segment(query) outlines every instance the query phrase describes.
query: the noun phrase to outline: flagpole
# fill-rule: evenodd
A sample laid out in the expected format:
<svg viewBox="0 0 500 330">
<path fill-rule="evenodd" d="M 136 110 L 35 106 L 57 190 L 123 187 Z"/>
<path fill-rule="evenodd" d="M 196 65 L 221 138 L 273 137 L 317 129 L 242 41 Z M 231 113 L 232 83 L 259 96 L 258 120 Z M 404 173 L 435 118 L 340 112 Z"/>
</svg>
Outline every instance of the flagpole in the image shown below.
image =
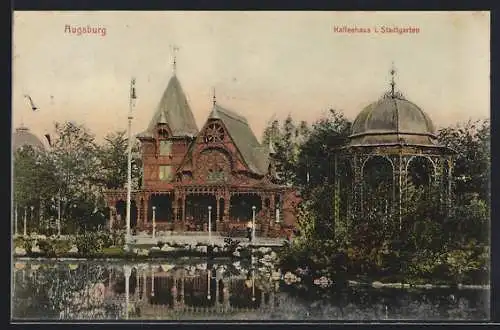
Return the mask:
<svg viewBox="0 0 500 330">
<path fill-rule="evenodd" d="M 132 147 L 131 128 L 132 121 L 133 117 L 132 112 L 133 105 L 133 101 L 135 98 L 135 79 L 132 79 L 131 83 L 130 98 L 129 103 L 128 126 L 128 138 L 127 173 L 127 195 L 126 218 L 126 241 L 129 242 L 131 234 L 130 222 L 131 200 L 131 151 Z"/>
</svg>

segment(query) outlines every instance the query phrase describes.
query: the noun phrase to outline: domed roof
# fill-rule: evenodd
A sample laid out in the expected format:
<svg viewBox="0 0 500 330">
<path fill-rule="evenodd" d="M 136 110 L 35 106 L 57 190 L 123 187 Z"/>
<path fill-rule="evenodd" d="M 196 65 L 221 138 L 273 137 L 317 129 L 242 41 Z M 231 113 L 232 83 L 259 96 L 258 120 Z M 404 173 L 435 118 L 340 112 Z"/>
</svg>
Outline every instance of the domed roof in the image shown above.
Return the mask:
<svg viewBox="0 0 500 330">
<path fill-rule="evenodd" d="M 436 138 L 434 125 L 429 117 L 423 110 L 413 103 L 407 100 L 399 93 L 392 92 L 385 95 L 379 100 L 365 107 L 358 115 L 352 125 L 351 145 L 369 145 L 392 144 L 423 145 L 435 145 Z"/>
<path fill-rule="evenodd" d="M 34 148 L 44 149 L 45 148 L 43 144 L 40 139 L 30 132 L 28 128 L 23 126 L 17 128 L 15 132 L 12 136 L 13 142 L 13 150 L 16 150 L 23 146 L 28 145 L 32 146 Z"/>
</svg>

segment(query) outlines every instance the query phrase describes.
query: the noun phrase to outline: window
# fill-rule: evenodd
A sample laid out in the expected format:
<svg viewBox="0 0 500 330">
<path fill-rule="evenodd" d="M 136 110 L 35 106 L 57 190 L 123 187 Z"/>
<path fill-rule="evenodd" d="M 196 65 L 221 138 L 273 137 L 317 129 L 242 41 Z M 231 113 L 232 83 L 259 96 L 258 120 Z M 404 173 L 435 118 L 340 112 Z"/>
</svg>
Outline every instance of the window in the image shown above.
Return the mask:
<svg viewBox="0 0 500 330">
<path fill-rule="evenodd" d="M 172 143 L 171 141 L 167 141 L 164 140 L 160 141 L 160 155 L 162 156 L 166 156 L 171 154 L 172 148 Z"/>
<path fill-rule="evenodd" d="M 162 181 L 172 181 L 173 178 L 172 167 L 168 165 L 161 165 L 163 166 L 159 166 L 159 179 Z"/>
<path fill-rule="evenodd" d="M 223 127 L 217 124 L 213 123 L 208 126 L 205 133 L 204 140 L 205 143 L 218 143 L 223 142 L 224 138 L 224 131 Z"/>
<path fill-rule="evenodd" d="M 208 170 L 207 179 L 207 181 L 212 182 L 222 182 L 226 179 L 224 171 L 222 169 L 216 170 L 210 170 L 212 169 Z"/>
</svg>

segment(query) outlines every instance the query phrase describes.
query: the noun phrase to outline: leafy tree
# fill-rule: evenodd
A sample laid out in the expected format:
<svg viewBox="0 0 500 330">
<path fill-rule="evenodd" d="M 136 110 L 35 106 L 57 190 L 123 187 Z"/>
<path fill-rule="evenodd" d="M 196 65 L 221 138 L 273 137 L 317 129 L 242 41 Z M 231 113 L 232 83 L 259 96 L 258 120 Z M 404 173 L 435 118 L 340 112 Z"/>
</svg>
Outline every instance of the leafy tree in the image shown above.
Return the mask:
<svg viewBox="0 0 500 330">
<path fill-rule="evenodd" d="M 350 130 L 351 123 L 347 120 L 341 112 L 331 109 L 326 117 L 322 118 L 313 124 L 311 131 L 303 127 L 302 130 L 307 132 L 307 139 L 300 145 L 298 158 L 296 164 L 295 184 L 301 187 L 314 187 L 325 183 L 333 178 L 332 166 L 337 148 L 343 146 L 347 141 Z"/>
<path fill-rule="evenodd" d="M 128 141 L 125 131 L 120 131 L 108 134 L 105 138 L 105 143 L 98 148 L 98 155 L 101 166 L 101 170 L 99 174 L 99 179 L 106 189 L 115 189 L 126 188 L 127 179 Z M 141 185 L 142 169 L 142 162 L 139 154 L 140 146 L 138 141 L 132 145 L 131 173 L 132 181 L 132 189 L 139 189 Z"/>
</svg>

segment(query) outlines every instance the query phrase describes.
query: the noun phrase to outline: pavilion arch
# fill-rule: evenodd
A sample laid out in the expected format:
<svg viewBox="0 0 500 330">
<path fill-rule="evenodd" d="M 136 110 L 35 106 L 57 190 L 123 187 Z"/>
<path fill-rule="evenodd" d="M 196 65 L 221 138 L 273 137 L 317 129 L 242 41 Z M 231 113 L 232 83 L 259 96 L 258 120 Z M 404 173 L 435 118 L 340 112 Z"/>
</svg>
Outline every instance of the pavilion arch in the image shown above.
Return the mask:
<svg viewBox="0 0 500 330">
<path fill-rule="evenodd" d="M 437 170 L 435 162 L 429 157 L 421 155 L 414 155 L 409 158 L 406 164 L 405 172 L 407 173 L 407 179 L 412 183 L 419 186 L 422 185 L 427 185 L 432 183 L 434 179 L 437 174 Z"/>
<path fill-rule="evenodd" d="M 383 155 L 374 155 L 369 157 L 363 162 L 362 173 L 362 193 L 364 197 L 362 201 L 362 208 L 363 213 L 367 219 L 373 221 L 371 218 L 382 218 L 386 221 L 392 212 L 392 207 L 394 200 L 393 192 L 394 186 L 394 164 L 389 158 Z"/>
</svg>

